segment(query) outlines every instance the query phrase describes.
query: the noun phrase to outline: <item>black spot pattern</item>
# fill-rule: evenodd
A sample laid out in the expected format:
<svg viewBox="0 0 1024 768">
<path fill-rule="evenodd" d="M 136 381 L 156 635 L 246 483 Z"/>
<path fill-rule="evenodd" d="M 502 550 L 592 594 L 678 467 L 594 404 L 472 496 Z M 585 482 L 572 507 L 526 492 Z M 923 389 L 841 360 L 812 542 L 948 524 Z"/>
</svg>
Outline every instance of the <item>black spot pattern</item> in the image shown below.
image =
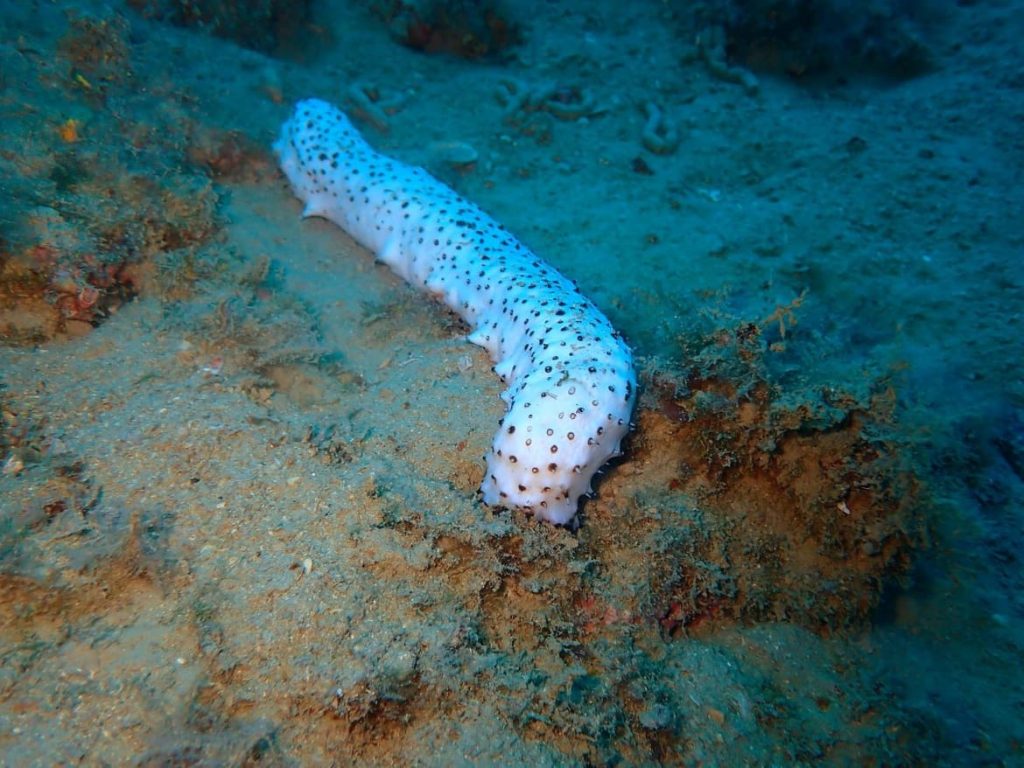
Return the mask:
<svg viewBox="0 0 1024 768">
<path fill-rule="evenodd" d="M 304 215 L 325 217 L 338 225 L 406 280 L 437 296 L 475 328 L 468 340 L 486 348 L 496 362 L 494 370 L 508 386 L 502 396 L 509 407 L 487 458 L 488 467 L 481 489 L 486 503 L 523 508 L 556 524 L 570 521 L 595 472 L 617 451 L 628 429 L 636 385 L 630 350 L 605 317 L 571 282 L 528 250 L 488 215 L 422 170 L 374 152 L 339 109 L 319 100 L 300 101 L 275 146 L 282 168 L 305 207 Z"/>
</svg>

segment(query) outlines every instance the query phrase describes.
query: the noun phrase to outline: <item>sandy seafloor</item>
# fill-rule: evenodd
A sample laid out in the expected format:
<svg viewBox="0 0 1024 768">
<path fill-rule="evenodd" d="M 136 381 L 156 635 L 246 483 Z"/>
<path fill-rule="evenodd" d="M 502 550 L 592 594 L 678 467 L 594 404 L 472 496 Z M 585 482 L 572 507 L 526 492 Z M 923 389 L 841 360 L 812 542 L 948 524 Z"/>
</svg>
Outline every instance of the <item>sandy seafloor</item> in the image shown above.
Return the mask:
<svg viewBox="0 0 1024 768">
<path fill-rule="evenodd" d="M 315 5 L 309 56 L 271 57 L 197 31 L 145 19 L 120 3 L 0 3 L 3 266 L 50 280 L 31 298 L 32 278 L 5 282 L 0 373 L 4 462 L 0 495 L 0 765 L 1024 765 L 1023 576 L 1024 425 L 1021 375 L 1024 117 L 1023 6 L 1006 1 L 951 4 L 929 35 L 935 66 L 910 80 L 818 81 L 761 73 L 753 93 L 696 57 L 680 17 L 662 2 L 523 3 L 513 4 L 524 40 L 497 60 L 469 61 L 402 48 L 362 5 Z M 500 384 L 456 317 L 402 283 L 328 222 L 304 220 L 268 149 L 295 100 L 316 95 L 350 109 L 353 83 L 386 108 L 386 124 L 353 110 L 357 125 L 380 151 L 428 167 L 578 283 L 635 347 L 645 395 L 625 458 L 605 473 L 575 532 L 483 506 L 475 494 L 501 405 Z M 594 112 L 563 121 L 543 111 L 511 116 L 496 95 L 512 82 L 593 96 Z M 716 449 L 776 411 L 794 415 L 782 436 L 724 459 Z M 885 455 L 883 490 L 830 489 L 845 476 L 821 470 L 823 444 L 862 477 Z M 674 152 L 654 153 L 642 145 L 645 102 L 658 103 L 680 135 Z M 675 445 L 688 420 L 724 430 L 706 443 Z M 468 143 L 479 156 L 469 167 L 450 164 L 451 142 Z M 773 470 L 794 445 L 801 451 L 793 482 Z M 747 368 L 716 360 L 738 344 Z M 131 285 L 132 300 L 112 301 L 116 283 Z M 699 422 L 696 399 L 718 420 Z"/>
</svg>

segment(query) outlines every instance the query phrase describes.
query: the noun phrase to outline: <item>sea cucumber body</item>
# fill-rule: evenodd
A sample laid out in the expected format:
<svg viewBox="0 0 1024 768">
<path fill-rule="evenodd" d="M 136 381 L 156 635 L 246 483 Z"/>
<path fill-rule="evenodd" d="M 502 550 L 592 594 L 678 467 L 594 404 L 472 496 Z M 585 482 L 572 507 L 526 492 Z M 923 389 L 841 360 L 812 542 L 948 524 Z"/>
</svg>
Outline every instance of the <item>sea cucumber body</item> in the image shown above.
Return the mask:
<svg viewBox="0 0 1024 768">
<path fill-rule="evenodd" d="M 409 166 L 372 150 L 341 111 L 324 101 L 308 100 L 298 103 L 273 147 L 296 195 L 305 203 L 304 216 L 319 216 L 334 222 L 410 283 L 436 295 L 474 328 L 468 340 L 487 349 L 495 363 L 494 370 L 508 386 L 502 396 L 508 407 L 492 445 L 481 489 L 485 503 L 525 509 L 550 522 L 564 525 L 575 516 L 580 495 L 589 492 L 593 476 L 618 450 L 628 430 L 637 388 L 630 350 L 603 314 L 570 281 L 537 257 L 488 215 L 419 168 Z"/>
</svg>

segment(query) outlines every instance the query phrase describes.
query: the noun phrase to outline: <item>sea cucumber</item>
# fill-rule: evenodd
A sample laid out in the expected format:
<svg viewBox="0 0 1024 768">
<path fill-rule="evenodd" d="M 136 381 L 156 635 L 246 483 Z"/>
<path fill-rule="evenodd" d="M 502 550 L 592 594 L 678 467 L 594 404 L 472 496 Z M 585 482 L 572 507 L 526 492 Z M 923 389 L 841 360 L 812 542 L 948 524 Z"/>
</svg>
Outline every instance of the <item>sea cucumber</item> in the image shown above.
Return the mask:
<svg viewBox="0 0 1024 768">
<path fill-rule="evenodd" d="M 631 350 L 605 317 L 574 284 L 536 256 L 491 217 L 421 169 L 377 153 L 360 135 L 343 112 L 322 100 L 299 101 L 273 147 L 296 196 L 305 203 L 303 217 L 318 216 L 333 221 L 406 281 L 438 297 L 474 328 L 468 340 L 487 349 L 495 363 L 494 370 L 509 387 L 501 394 L 508 407 L 486 459 L 487 466 L 481 488 L 485 504 L 522 509 L 550 522 L 563 525 L 574 519 L 581 494 L 590 494 L 592 477 L 619 449 L 629 427 L 637 390 Z"/>
</svg>

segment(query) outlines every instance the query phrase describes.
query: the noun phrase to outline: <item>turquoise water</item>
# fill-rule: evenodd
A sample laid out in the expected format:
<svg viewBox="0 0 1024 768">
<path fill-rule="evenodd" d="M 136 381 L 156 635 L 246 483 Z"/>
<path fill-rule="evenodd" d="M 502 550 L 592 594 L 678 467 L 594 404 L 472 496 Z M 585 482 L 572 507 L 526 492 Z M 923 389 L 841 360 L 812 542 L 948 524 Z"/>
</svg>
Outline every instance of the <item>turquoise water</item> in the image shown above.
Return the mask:
<svg viewBox="0 0 1024 768">
<path fill-rule="evenodd" d="M 441 3 L 0 2 L 0 341 L 0 763 L 7 765 L 1021 765 L 1022 503 L 1024 484 L 1021 354 L 1021 4 L 1012 2 Z M 492 215 L 591 298 L 634 348 L 642 395 L 625 456 L 607 468 L 571 531 L 482 505 L 476 490 L 502 405 L 487 355 L 465 342 L 465 325 L 393 276 L 331 224 L 302 218 L 269 148 L 296 101 L 311 96 L 340 105 L 377 151 L 423 167 Z"/>
</svg>

